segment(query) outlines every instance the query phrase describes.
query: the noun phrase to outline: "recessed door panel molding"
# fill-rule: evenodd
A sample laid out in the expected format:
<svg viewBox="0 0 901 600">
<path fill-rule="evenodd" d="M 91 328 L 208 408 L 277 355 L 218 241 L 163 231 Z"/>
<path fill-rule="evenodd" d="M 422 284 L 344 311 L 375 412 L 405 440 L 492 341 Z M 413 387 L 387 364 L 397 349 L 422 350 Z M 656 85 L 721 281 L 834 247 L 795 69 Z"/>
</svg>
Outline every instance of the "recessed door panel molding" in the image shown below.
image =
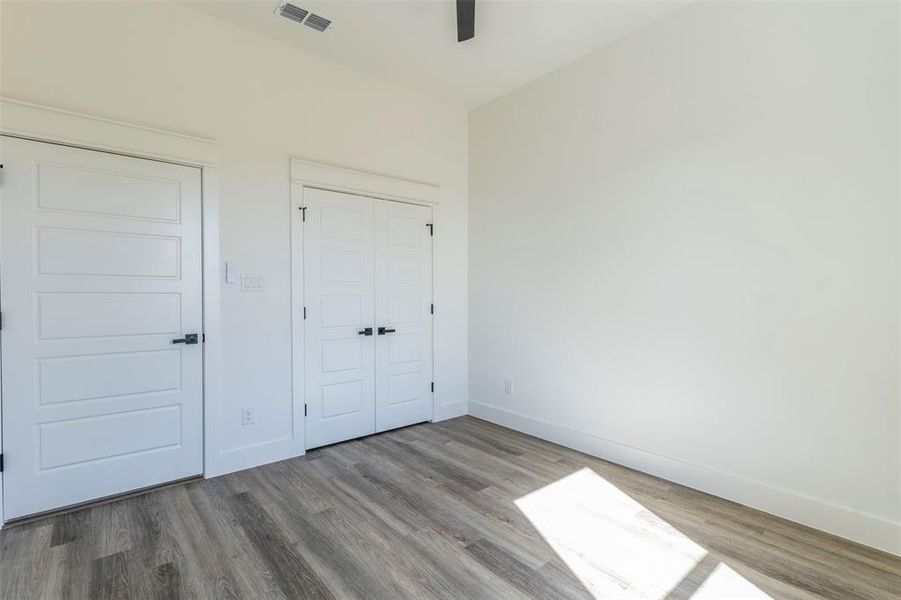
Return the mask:
<svg viewBox="0 0 901 600">
<path fill-rule="evenodd" d="M 356 209 L 341 208 L 334 206 L 322 206 L 321 210 L 320 239 L 326 241 L 362 241 L 363 234 L 363 215 Z"/>
<path fill-rule="evenodd" d="M 175 293 L 118 292 L 114 293 L 61 292 L 57 293 L 40 293 L 33 295 L 38 339 L 42 341 L 69 338 L 128 337 L 146 335 L 166 335 L 174 337 L 180 331 L 183 311 L 182 304 L 182 294 Z"/>
<path fill-rule="evenodd" d="M 421 319 L 422 309 L 422 297 L 417 293 L 410 293 L 408 294 L 397 294 L 389 295 L 387 299 L 387 314 L 389 321 L 396 324 L 401 323 L 415 323 Z"/>
<path fill-rule="evenodd" d="M 364 404 L 371 403 L 370 394 L 364 392 L 364 380 L 354 380 L 324 385 L 321 389 L 322 419 L 325 421 L 338 418 L 345 418 L 355 415 L 365 414 L 369 412 Z"/>
<path fill-rule="evenodd" d="M 395 247 L 405 246 L 415 248 L 419 246 L 422 240 L 422 222 L 419 218 L 389 214 L 386 218 L 386 243 Z"/>
<path fill-rule="evenodd" d="M 358 370 L 363 368 L 362 360 L 367 341 L 358 337 L 356 338 L 323 340 L 321 344 L 322 350 L 322 372 L 327 373 L 339 371 Z"/>
<path fill-rule="evenodd" d="M 373 257 L 373 204 L 370 198 L 304 187 L 302 202 L 304 209 L 303 264 L 305 318 L 304 323 L 304 383 L 307 408 L 306 427 L 306 447 L 312 448 L 370 434 L 375 431 L 374 371 L 375 367 L 374 304 Z"/>
<path fill-rule="evenodd" d="M 391 375 L 387 378 L 387 396 L 385 399 L 385 404 L 390 407 L 400 404 L 416 402 L 420 401 L 422 393 L 421 390 L 421 375 L 419 371 L 414 371 L 409 373 L 399 373 Z"/>
<path fill-rule="evenodd" d="M 36 398 L 39 405 L 58 404 L 88 400 L 103 400 L 139 394 L 155 394 L 181 391 L 181 352 L 177 348 L 144 352 L 123 352 L 107 354 L 41 358 L 36 360 L 38 389 Z"/>
<path fill-rule="evenodd" d="M 422 338 L 423 337 L 420 331 L 415 331 L 411 332 L 386 334 L 386 338 L 384 344 L 387 349 L 387 365 L 393 365 L 407 363 L 420 363 L 423 357 L 421 350 Z M 392 323 L 392 327 L 396 329 L 401 324 L 405 325 L 409 323 L 415 327 L 418 323 L 407 321 Z"/>
<path fill-rule="evenodd" d="M 145 219 L 177 223 L 181 216 L 180 202 L 181 198 L 181 186 L 179 181 L 156 176 L 136 176 L 127 172 L 104 171 L 88 166 L 85 162 L 73 161 L 73 164 L 37 163 L 38 208 L 100 215 L 120 218 Z M 69 193 L 73 188 L 88 192 L 77 197 Z"/>
<path fill-rule="evenodd" d="M 321 295 L 321 327 L 340 327 L 353 326 L 363 321 L 363 294 L 353 295 L 338 294 L 334 295 Z"/>
<path fill-rule="evenodd" d="M 20 139 L 4 138 L 3 201 L 0 210 L 0 251 L 3 257 L 0 286 L 3 315 L 3 374 L 4 518 L 12 519 L 203 473 L 202 344 L 173 344 L 171 340 L 202 331 L 201 169 Z"/>
<path fill-rule="evenodd" d="M 37 228 L 35 232 L 37 274 L 47 275 L 99 276 L 161 278 L 178 279 L 180 266 L 180 238 L 175 236 L 150 236 L 86 230 Z"/>
<path fill-rule="evenodd" d="M 323 283 L 329 284 L 333 283 L 360 284 L 364 276 L 365 264 L 367 257 L 359 250 L 331 249 L 321 249 L 320 253 L 319 268 Z"/>
<path fill-rule="evenodd" d="M 38 427 L 40 456 L 39 471 L 45 471 L 62 467 L 87 466 L 91 463 L 154 450 L 176 450 L 182 440 L 180 406 L 176 405 L 41 423 Z M 91 444 L 85 444 L 83 440 L 91 440 Z"/>
</svg>

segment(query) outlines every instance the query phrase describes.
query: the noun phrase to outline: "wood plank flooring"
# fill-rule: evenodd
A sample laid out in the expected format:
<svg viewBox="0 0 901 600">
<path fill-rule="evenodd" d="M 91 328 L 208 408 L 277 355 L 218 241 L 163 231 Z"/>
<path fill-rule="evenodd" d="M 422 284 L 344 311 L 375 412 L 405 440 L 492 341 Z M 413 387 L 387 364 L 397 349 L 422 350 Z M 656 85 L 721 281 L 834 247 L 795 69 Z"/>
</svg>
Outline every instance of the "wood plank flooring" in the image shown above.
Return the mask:
<svg viewBox="0 0 901 600">
<path fill-rule="evenodd" d="M 765 598 L 901 599 L 901 559 L 470 417 L 420 425 L 309 452 L 306 456 L 209 480 L 198 480 L 0 530 L 0 593 L 4 599 L 59 598 L 367 598 Z"/>
</svg>

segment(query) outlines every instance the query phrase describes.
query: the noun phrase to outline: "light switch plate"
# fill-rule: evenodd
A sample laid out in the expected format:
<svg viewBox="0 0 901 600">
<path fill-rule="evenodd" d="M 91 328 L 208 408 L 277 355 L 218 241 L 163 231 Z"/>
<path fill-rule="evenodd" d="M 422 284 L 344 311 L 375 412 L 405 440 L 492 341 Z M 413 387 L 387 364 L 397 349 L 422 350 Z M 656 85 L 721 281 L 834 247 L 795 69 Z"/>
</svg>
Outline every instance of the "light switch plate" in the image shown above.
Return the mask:
<svg viewBox="0 0 901 600">
<path fill-rule="evenodd" d="M 255 292 L 266 291 L 266 285 L 264 277 L 258 274 L 246 274 L 241 276 L 241 287 L 242 291 Z"/>
<path fill-rule="evenodd" d="M 238 282 L 238 267 L 236 263 L 232 262 L 226 262 L 225 275 L 225 283 L 229 284 L 233 284 Z"/>
</svg>

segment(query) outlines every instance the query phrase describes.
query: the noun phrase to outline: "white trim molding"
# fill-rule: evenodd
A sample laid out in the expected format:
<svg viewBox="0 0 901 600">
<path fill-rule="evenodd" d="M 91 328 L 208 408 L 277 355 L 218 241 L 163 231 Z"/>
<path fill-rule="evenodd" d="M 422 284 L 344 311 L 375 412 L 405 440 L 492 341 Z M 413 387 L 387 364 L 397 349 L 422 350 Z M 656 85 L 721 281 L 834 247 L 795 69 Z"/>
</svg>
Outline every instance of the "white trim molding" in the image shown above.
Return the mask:
<svg viewBox="0 0 901 600">
<path fill-rule="evenodd" d="M 468 414 L 467 409 L 467 401 L 462 400 L 442 404 L 440 403 L 436 403 L 434 421 L 436 422 L 458 417 L 464 416 Z"/>
<path fill-rule="evenodd" d="M 419 204 L 435 205 L 439 204 L 438 199 L 440 187 L 436 184 L 388 175 L 380 174 L 296 158 L 290 160 L 290 176 L 292 181 L 307 186 L 380 198 Z"/>
<path fill-rule="evenodd" d="M 893 521 L 732 473 L 662 455 L 607 439 L 563 425 L 476 401 L 469 400 L 469 415 L 589 454 L 593 456 L 640 471 L 823 531 L 897 555 L 901 555 L 901 523 Z"/>
<path fill-rule="evenodd" d="M 221 423 L 222 341 L 220 319 L 219 231 L 220 225 L 219 146 L 214 140 L 36 104 L 0 96 L 0 134 L 4 135 L 185 165 L 200 168 L 202 180 L 202 244 L 203 264 L 204 374 L 204 475 L 208 477 L 222 473 L 221 444 Z"/>
<path fill-rule="evenodd" d="M 201 167 L 219 165 L 219 146 L 215 141 L 195 136 L 54 108 L 0 96 L 0 131 L 6 135 L 73 146 Z"/>
</svg>

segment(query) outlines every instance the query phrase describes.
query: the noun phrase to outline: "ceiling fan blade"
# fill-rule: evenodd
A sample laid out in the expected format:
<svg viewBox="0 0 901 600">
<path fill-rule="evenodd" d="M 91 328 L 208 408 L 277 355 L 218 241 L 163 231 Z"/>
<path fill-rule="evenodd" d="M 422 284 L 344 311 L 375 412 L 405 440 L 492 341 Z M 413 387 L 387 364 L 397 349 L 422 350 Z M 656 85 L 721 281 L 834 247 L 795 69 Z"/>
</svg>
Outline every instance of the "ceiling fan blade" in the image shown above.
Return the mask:
<svg viewBox="0 0 901 600">
<path fill-rule="evenodd" d="M 458 42 L 465 41 L 474 38 L 475 18 L 475 0 L 456 0 L 457 26 Z"/>
</svg>

